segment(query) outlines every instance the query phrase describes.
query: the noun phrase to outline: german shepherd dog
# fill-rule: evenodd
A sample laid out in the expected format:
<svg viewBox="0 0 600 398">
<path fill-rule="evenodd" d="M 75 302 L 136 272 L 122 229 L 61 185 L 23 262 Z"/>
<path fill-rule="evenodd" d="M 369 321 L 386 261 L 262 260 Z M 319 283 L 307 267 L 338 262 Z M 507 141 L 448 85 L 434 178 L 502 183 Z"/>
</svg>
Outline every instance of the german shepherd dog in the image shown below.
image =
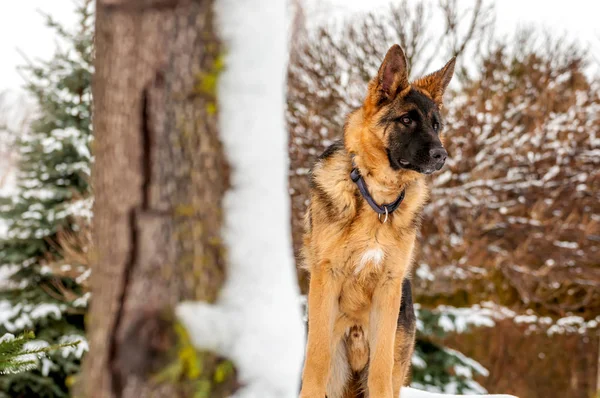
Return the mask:
<svg viewBox="0 0 600 398">
<path fill-rule="evenodd" d="M 388 51 L 376 77 L 371 81 L 362 107 L 350 114 L 344 127 L 344 140 L 333 144 L 320 157 L 311 172 L 311 201 L 306 215 L 303 253 L 304 265 L 310 273 L 308 301 L 308 339 L 300 398 L 337 398 L 348 397 L 397 398 L 407 377 L 415 339 L 415 320 L 409 279 L 420 215 L 428 196 L 428 188 L 424 176 L 441 169 L 448 155 L 442 144 L 442 121 L 440 113 L 443 94 L 453 75 L 455 59 L 451 59 L 441 70 L 409 83 L 406 58 L 400 46 L 394 45 Z"/>
</svg>

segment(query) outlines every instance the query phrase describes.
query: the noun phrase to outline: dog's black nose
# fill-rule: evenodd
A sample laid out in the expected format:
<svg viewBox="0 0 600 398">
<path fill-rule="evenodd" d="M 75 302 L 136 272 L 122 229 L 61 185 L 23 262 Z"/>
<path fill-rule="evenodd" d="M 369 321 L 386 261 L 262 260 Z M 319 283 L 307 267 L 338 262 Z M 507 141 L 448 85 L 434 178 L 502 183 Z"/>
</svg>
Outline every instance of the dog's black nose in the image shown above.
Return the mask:
<svg viewBox="0 0 600 398">
<path fill-rule="evenodd" d="M 429 154 L 431 159 L 437 162 L 443 162 L 446 160 L 447 156 L 448 155 L 446 150 L 442 147 L 435 147 L 437 148 L 430 149 Z"/>
</svg>

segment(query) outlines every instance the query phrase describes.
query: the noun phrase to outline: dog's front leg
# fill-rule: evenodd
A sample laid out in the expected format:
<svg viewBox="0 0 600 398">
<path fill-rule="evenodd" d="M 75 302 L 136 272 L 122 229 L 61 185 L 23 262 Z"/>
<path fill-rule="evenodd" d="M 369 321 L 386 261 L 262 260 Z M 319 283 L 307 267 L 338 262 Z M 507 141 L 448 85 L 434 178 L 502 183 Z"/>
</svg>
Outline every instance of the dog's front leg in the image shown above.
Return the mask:
<svg viewBox="0 0 600 398">
<path fill-rule="evenodd" d="M 368 379 L 369 398 L 392 398 L 393 394 L 392 373 L 394 365 L 395 338 L 401 298 L 401 287 L 403 278 L 400 276 L 387 277 L 374 291 L 370 316 L 369 329 L 370 361 Z"/>
<path fill-rule="evenodd" d="M 308 298 L 308 337 L 305 362 L 302 380 L 301 398 L 325 398 L 327 383 L 329 376 L 331 359 L 335 342 L 333 336 L 334 323 L 338 312 L 338 301 L 341 285 L 340 279 L 335 277 L 328 262 L 320 264 L 311 270 L 311 275 Z"/>
</svg>

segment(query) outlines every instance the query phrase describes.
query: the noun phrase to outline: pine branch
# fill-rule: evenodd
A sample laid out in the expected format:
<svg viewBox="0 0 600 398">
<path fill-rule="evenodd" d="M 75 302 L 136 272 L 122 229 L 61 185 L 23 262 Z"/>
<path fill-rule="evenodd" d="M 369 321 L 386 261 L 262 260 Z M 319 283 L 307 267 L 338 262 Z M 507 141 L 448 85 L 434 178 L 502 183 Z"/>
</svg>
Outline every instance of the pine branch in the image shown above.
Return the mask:
<svg viewBox="0 0 600 398">
<path fill-rule="evenodd" d="M 13 374 L 35 369 L 39 364 L 39 359 L 50 352 L 63 348 L 70 347 L 74 347 L 78 345 L 80 341 L 34 348 L 27 348 L 26 344 L 33 341 L 35 334 L 31 331 L 26 331 L 18 337 L 8 333 L 0 338 L 0 374 Z"/>
</svg>

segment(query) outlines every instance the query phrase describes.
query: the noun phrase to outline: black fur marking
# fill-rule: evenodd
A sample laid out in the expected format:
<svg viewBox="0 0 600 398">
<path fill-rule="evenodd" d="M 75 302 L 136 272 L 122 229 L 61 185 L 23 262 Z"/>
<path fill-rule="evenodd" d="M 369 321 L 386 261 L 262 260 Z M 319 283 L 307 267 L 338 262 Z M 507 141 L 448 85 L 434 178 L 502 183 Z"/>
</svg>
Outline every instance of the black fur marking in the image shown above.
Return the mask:
<svg viewBox="0 0 600 398">
<path fill-rule="evenodd" d="M 315 183 L 312 189 L 313 194 L 318 201 L 322 204 L 325 211 L 327 215 L 328 219 L 334 219 L 337 212 L 335 206 L 333 202 L 329 196 L 318 183 Z"/>
<path fill-rule="evenodd" d="M 418 109 L 425 115 L 430 116 L 435 115 L 439 117 L 439 109 L 435 103 L 429 98 L 424 94 L 412 88 L 407 95 L 403 98 L 403 102 L 404 101 L 415 104 Z"/>
<path fill-rule="evenodd" d="M 313 172 L 314 167 L 319 163 L 325 161 L 331 157 L 336 153 L 344 148 L 343 140 L 337 140 L 330 145 L 317 159 L 317 160 L 311 169 L 309 173 L 309 184 L 310 188 L 315 189 L 317 188 L 317 182 L 315 179 Z"/>
<path fill-rule="evenodd" d="M 326 211 L 328 219 L 335 219 L 338 212 L 334 204 L 329 196 L 319 184 L 315 177 L 312 168 L 309 177 L 309 183 L 316 200 L 320 201 Z M 316 164 L 326 161 L 328 159 L 338 152 L 344 149 L 344 144 L 342 140 L 335 140 L 318 158 Z"/>
<path fill-rule="evenodd" d="M 383 126 L 388 124 L 397 122 L 399 117 L 407 113 L 414 120 L 420 120 L 422 114 L 427 119 L 432 118 L 436 122 L 441 123 L 441 117 L 439 113 L 439 109 L 433 101 L 425 95 L 414 89 L 411 89 L 408 94 L 401 99 L 403 113 L 400 113 L 398 107 L 392 105 L 378 123 Z"/>
<path fill-rule="evenodd" d="M 411 283 L 410 279 L 404 279 L 402 286 L 402 298 L 401 302 L 399 315 L 398 320 L 398 327 L 408 332 L 414 331 L 416 323 L 416 318 L 414 310 Z"/>
<path fill-rule="evenodd" d="M 337 152 L 343 149 L 344 147 L 343 141 L 341 139 L 334 142 L 318 157 L 318 161 L 322 161 L 327 159 L 329 158 Z"/>
</svg>

